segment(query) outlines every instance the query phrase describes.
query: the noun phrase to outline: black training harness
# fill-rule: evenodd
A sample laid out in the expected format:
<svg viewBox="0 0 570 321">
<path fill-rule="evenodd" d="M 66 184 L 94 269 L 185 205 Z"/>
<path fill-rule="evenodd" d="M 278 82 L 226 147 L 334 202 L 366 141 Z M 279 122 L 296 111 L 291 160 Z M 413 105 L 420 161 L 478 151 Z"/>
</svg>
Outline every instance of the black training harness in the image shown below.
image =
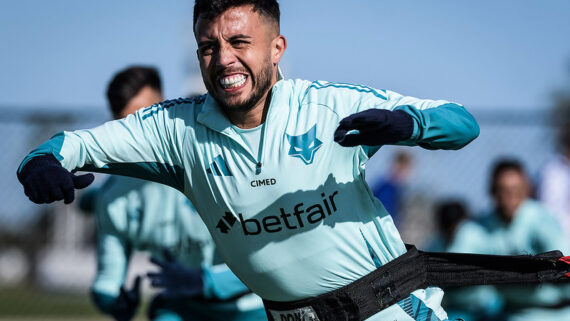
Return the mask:
<svg viewBox="0 0 570 321">
<path fill-rule="evenodd" d="M 360 321 L 368 318 L 380 311 L 408 297 L 413 291 L 431 286 L 446 287 L 457 287 L 473 285 L 551 283 L 570 281 L 570 257 L 564 257 L 560 251 L 553 251 L 535 255 L 524 255 L 512 256 L 427 252 L 417 250 L 413 245 L 407 245 L 408 251 L 404 254 L 363 277 L 341 288 L 316 297 L 288 302 L 282 302 L 263 300 L 270 321 L 294 320 L 313 321 Z"/>
</svg>

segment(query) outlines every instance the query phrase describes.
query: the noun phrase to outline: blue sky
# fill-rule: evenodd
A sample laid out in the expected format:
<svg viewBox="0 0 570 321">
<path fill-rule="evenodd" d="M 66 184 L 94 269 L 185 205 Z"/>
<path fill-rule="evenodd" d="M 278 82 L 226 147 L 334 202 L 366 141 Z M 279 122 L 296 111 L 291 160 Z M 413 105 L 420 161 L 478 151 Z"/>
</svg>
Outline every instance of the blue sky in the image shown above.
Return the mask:
<svg viewBox="0 0 570 321">
<path fill-rule="evenodd" d="M 460 102 L 472 108 L 514 107 L 519 108 L 548 107 L 552 90 L 568 83 L 570 60 L 570 1 L 562 0 L 536 1 L 525 0 L 491 1 L 398 1 L 282 0 L 282 33 L 288 38 L 288 49 L 282 62 L 282 67 L 287 77 L 360 83 L 423 98 L 441 98 Z M 30 0 L 1 0 L 0 5 L 0 107 L 105 108 L 104 89 L 111 75 L 119 69 L 134 63 L 152 64 L 159 67 L 164 77 L 166 97 L 176 97 L 193 91 L 188 78 L 189 71 L 197 70 L 194 41 L 191 23 L 193 1 L 172 0 L 166 1 L 107 0 L 89 1 L 59 0 L 50 1 Z"/>
<path fill-rule="evenodd" d="M 523 108 L 548 108 L 552 103 L 551 94 L 557 88 L 570 88 L 570 0 L 538 1 L 534 0 L 470 1 L 446 0 L 427 1 L 329 0 L 282 0 L 282 33 L 288 38 L 288 48 L 281 64 L 285 77 L 358 83 L 422 98 L 446 99 L 462 103 L 470 109 L 510 108 L 514 111 Z M 108 81 L 116 71 L 131 64 L 148 64 L 157 66 L 162 73 L 166 98 L 174 98 L 196 91 L 196 81 L 188 76 L 193 74 L 199 78 L 192 27 L 192 0 L 106 0 L 88 1 L 66 0 L 0 0 L 0 110 L 45 109 L 55 108 L 103 112 L 107 110 L 104 93 Z M 13 173 L 23 155 L 14 156 L 14 145 L 23 140 L 33 141 L 36 131 L 20 137 L 13 137 L 29 130 L 24 123 L 2 123 L 0 130 L 5 137 L 4 168 L 0 170 L 1 177 L 7 177 L 0 199 L 0 214 L 18 221 L 22 212 L 29 217 L 40 207 L 26 201 Z M 486 151 L 466 159 L 484 157 L 476 161 L 480 168 L 471 177 L 484 177 L 481 161 L 490 157 Z M 486 197 L 482 190 L 479 199 Z M 41 141 L 48 137 L 36 137 Z"/>
</svg>

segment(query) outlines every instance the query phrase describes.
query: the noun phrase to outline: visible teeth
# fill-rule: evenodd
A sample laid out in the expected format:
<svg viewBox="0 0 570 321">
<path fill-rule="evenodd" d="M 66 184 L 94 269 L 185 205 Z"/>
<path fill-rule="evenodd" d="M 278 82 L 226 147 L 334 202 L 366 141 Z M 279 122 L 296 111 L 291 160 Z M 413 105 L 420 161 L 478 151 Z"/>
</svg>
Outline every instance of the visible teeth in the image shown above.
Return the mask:
<svg viewBox="0 0 570 321">
<path fill-rule="evenodd" d="M 221 86 L 226 89 L 233 88 L 241 86 L 245 83 L 246 79 L 246 76 L 242 74 L 238 74 L 240 75 L 234 75 L 226 77 L 221 78 L 220 81 Z"/>
</svg>

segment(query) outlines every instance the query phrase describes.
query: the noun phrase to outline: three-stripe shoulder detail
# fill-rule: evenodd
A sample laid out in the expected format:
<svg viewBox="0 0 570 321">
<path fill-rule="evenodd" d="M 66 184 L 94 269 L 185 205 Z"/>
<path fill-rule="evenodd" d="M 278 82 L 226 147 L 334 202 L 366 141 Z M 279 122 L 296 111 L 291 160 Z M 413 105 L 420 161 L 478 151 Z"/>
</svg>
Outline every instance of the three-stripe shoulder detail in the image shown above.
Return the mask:
<svg viewBox="0 0 570 321">
<path fill-rule="evenodd" d="M 177 105 L 184 104 L 203 104 L 206 99 L 206 94 L 202 95 L 195 96 L 188 98 L 179 98 L 171 100 L 167 100 L 153 105 L 144 109 L 142 112 L 142 118 L 143 120 L 150 117 L 154 114 L 156 114 L 160 111 Z"/>
<path fill-rule="evenodd" d="M 383 100 L 387 100 L 386 94 L 386 90 L 378 90 L 367 86 L 347 83 L 326 82 L 320 81 L 315 81 L 308 87 L 309 91 L 311 89 L 319 90 L 327 88 L 334 88 L 345 89 L 359 92 L 364 93 L 369 93 Z"/>
</svg>

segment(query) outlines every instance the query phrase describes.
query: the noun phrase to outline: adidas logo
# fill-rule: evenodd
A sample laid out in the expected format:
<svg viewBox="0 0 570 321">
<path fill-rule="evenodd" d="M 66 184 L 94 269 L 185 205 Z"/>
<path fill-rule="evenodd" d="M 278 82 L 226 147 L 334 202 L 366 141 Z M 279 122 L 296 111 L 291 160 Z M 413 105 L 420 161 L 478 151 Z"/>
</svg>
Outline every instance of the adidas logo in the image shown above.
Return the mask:
<svg viewBox="0 0 570 321">
<path fill-rule="evenodd" d="M 213 162 L 212 162 L 207 170 L 206 169 L 207 172 L 216 176 L 233 176 L 229 169 L 228 168 L 226 163 L 220 154 L 218 156 L 214 158 Z"/>
</svg>

